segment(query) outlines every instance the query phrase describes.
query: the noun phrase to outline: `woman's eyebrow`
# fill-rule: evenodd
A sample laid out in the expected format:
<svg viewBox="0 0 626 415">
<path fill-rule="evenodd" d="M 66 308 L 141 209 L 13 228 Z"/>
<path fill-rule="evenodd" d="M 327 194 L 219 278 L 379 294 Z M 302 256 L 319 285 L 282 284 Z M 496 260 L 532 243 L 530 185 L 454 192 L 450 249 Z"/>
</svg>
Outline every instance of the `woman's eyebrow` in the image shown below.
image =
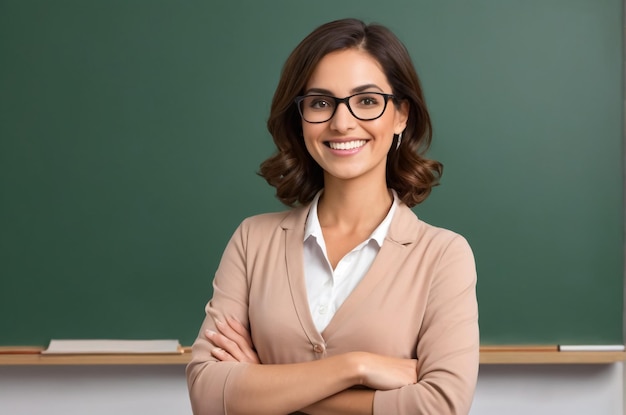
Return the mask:
<svg viewBox="0 0 626 415">
<path fill-rule="evenodd" d="M 351 93 L 355 93 L 364 92 L 368 90 L 374 89 L 378 89 L 381 92 L 383 92 L 382 88 L 375 84 L 367 84 L 355 88 L 351 90 Z"/>
<path fill-rule="evenodd" d="M 383 92 L 382 88 L 375 84 L 366 84 L 354 88 L 349 92 L 352 94 L 358 93 L 373 89 L 377 89 L 381 92 Z M 321 88 L 310 88 L 305 91 L 305 95 L 308 94 L 317 94 L 333 96 L 335 95 L 329 90 Z"/>
</svg>

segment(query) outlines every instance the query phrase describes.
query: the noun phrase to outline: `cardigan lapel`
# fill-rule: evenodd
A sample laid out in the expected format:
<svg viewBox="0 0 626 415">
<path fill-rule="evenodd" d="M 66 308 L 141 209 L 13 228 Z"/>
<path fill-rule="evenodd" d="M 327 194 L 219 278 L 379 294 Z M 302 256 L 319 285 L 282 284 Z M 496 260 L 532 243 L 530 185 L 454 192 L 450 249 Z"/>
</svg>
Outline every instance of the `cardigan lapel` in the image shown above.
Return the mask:
<svg viewBox="0 0 626 415">
<path fill-rule="evenodd" d="M 385 279 L 394 277 L 404 260 L 404 255 L 411 251 L 405 248 L 418 240 L 419 222 L 415 214 L 405 204 L 401 203 L 396 211 L 384 242 L 372 265 L 361 281 L 338 309 L 323 333 L 325 338 L 329 338 L 337 328 L 342 326 L 360 304 L 364 303 L 378 284 Z"/>
<path fill-rule="evenodd" d="M 362 280 L 337 311 L 322 334 L 317 331 L 310 312 L 305 282 L 303 256 L 304 227 L 309 209 L 309 205 L 293 209 L 281 223 L 285 239 L 285 258 L 288 278 L 292 301 L 302 328 L 309 340 L 313 344 L 318 343 L 331 336 L 337 327 L 341 327 L 359 305 L 365 302 L 367 298 L 380 282 L 395 275 L 403 262 L 403 255 L 410 251 L 405 246 L 415 243 L 419 236 L 420 223 L 415 214 L 405 204 L 401 203 L 397 209 L 384 242 L 371 267 Z"/>
<path fill-rule="evenodd" d="M 317 331 L 310 312 L 304 274 L 303 247 L 304 231 L 306 219 L 309 211 L 309 205 L 293 209 L 287 217 L 282 221 L 281 226 L 284 232 L 285 254 L 286 267 L 291 296 L 297 316 L 302 328 L 310 342 L 313 344 L 322 342 L 321 334 Z"/>
</svg>

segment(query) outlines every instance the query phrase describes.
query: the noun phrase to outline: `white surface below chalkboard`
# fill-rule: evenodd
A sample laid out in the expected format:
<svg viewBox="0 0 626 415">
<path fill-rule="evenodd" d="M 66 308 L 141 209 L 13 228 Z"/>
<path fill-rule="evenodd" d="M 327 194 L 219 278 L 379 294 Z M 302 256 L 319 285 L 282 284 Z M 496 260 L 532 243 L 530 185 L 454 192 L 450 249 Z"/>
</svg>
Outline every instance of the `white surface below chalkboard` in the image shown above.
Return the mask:
<svg viewBox="0 0 626 415">
<path fill-rule="evenodd" d="M 83 367 L 35 367 L 22 366 L 18 367 L 0 367 L 0 414 L 23 415 L 41 414 L 52 415 L 108 415 L 113 413 L 120 415 L 150 414 L 155 415 L 191 415 L 183 366 Z M 557 414 L 580 415 L 598 414 L 603 415 L 624 415 L 623 408 L 624 384 L 622 363 L 606 365 L 493 365 L 481 366 L 477 391 L 470 415 L 553 415 Z"/>
</svg>

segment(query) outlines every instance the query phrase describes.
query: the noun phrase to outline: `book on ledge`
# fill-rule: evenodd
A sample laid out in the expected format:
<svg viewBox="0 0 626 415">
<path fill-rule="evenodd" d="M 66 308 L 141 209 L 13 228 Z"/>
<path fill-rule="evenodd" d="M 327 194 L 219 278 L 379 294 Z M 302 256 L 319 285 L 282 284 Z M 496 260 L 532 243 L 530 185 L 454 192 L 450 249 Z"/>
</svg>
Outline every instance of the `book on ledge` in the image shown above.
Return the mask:
<svg viewBox="0 0 626 415">
<path fill-rule="evenodd" d="M 112 340 L 108 339 L 86 340 L 60 340 L 54 339 L 50 341 L 48 348 L 42 351 L 42 354 L 54 355 L 55 354 L 180 354 L 184 352 L 178 340 Z"/>
</svg>

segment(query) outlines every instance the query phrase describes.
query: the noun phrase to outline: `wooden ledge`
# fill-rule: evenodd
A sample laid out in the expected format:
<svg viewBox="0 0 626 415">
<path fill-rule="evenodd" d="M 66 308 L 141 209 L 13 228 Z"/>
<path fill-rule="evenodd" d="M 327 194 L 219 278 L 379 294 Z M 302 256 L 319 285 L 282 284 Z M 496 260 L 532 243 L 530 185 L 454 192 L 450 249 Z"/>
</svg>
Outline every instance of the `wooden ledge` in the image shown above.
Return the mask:
<svg viewBox="0 0 626 415">
<path fill-rule="evenodd" d="M 608 364 L 626 361 L 626 352 L 569 352 L 555 351 L 549 352 L 527 351 L 481 351 L 480 356 L 480 363 L 483 364 Z"/>
<path fill-rule="evenodd" d="M 144 355 L 135 354 L 99 355 L 57 355 L 25 354 L 0 355 L 0 365 L 95 365 L 184 365 L 188 363 L 190 359 L 190 354 L 169 355 L 148 354 Z"/>
<path fill-rule="evenodd" d="M 190 362 L 191 354 L 191 347 L 183 347 L 181 353 L 177 354 L 76 354 L 72 355 L 58 354 L 42 354 L 43 348 L 33 347 L 0 347 L 0 366 L 5 365 L 119 365 L 185 365 Z"/>
<path fill-rule="evenodd" d="M 182 354 L 123 354 L 101 355 L 41 355 L 41 348 L 13 348 L 1 347 L 0 352 L 0 366 L 13 365 L 141 365 L 185 365 L 191 360 L 191 352 L 189 347 L 185 347 Z M 534 347 L 502 346 L 486 346 L 481 348 L 479 364 L 609 364 L 626 361 L 626 352 L 564 352 L 550 346 Z"/>
<path fill-rule="evenodd" d="M 620 351 L 560 351 L 558 346 L 554 345 L 517 345 L 495 346 L 487 346 L 483 345 L 480 349 L 480 363 L 483 364 L 608 364 L 626 361 L 626 352 Z"/>
</svg>

